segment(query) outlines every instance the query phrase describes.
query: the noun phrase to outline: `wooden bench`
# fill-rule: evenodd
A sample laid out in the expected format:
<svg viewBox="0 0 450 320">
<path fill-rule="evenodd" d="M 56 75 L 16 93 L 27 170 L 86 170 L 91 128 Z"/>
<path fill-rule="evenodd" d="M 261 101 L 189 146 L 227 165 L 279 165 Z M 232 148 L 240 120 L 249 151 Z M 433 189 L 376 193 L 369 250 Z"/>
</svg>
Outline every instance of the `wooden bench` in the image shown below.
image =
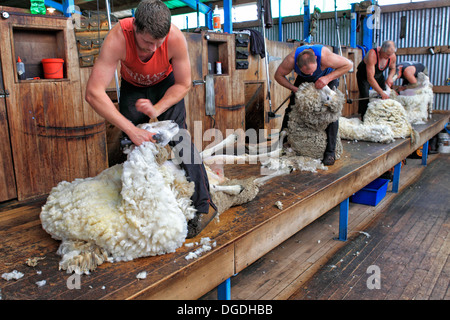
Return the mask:
<svg viewBox="0 0 450 320">
<path fill-rule="evenodd" d="M 219 222 L 214 221 L 197 237 L 186 242 L 199 242 L 201 238 L 208 237 L 218 245 L 196 259 L 186 260 L 186 256 L 197 248 L 182 246 L 176 252 L 160 256 L 142 258 L 127 262 L 105 263 L 89 275 L 75 276 L 58 270 L 59 256 L 55 254 L 60 242 L 53 240 L 40 226 L 39 213 L 44 201 L 36 201 L 18 205 L 5 204 L 0 206 L 0 274 L 17 270 L 25 275 L 20 279 L 7 281 L 0 279 L 2 299 L 197 299 L 218 285 L 223 298 L 230 298 L 229 279 L 265 254 L 353 194 L 391 168 L 399 163 L 416 149 L 412 147 L 409 139 L 398 139 L 392 144 L 347 141 L 343 140 L 344 152 L 340 160 L 326 170 L 315 173 L 305 172 L 294 172 L 289 175 L 273 179 L 263 186 L 255 200 L 245 205 L 232 208 L 221 215 Z M 426 124 L 413 126 L 420 134 L 419 146 L 423 144 L 442 130 L 449 119 L 449 113 L 435 114 Z M 228 165 L 224 170 L 227 177 L 236 177 L 260 175 L 260 165 Z M 35 257 L 46 257 L 33 268 L 25 264 L 26 260 Z M 144 270 L 148 273 L 145 279 L 137 279 L 136 275 Z M 274 203 L 279 200 L 283 203 L 283 210 L 278 209 Z M 46 284 L 40 287 L 35 283 L 46 279 Z"/>
</svg>

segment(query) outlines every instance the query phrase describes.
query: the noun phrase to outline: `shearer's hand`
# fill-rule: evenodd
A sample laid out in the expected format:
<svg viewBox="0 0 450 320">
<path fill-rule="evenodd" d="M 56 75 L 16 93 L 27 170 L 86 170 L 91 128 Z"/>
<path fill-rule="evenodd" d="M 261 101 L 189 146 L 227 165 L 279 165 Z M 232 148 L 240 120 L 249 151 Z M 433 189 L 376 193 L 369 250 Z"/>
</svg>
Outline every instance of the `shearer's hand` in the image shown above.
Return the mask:
<svg viewBox="0 0 450 320">
<path fill-rule="evenodd" d="M 149 99 L 138 99 L 135 104 L 137 111 L 141 112 L 145 114 L 151 118 L 151 119 L 155 119 L 160 115 L 158 111 Z"/>
<path fill-rule="evenodd" d="M 135 128 L 132 133 L 129 133 L 128 136 L 133 143 L 137 146 L 141 145 L 144 141 L 150 141 L 154 143 L 157 142 L 152 137 L 156 134 L 140 128 L 135 127 Z"/>
<path fill-rule="evenodd" d="M 392 88 L 393 84 L 393 79 L 389 77 L 385 82 L 385 84 L 391 88 Z"/>
<path fill-rule="evenodd" d="M 320 77 L 315 83 L 315 87 L 318 89 L 322 89 L 324 87 L 328 84 L 328 82 L 324 77 Z"/>
<path fill-rule="evenodd" d="M 381 93 L 381 98 L 384 100 L 389 99 L 389 96 L 384 92 Z"/>
</svg>

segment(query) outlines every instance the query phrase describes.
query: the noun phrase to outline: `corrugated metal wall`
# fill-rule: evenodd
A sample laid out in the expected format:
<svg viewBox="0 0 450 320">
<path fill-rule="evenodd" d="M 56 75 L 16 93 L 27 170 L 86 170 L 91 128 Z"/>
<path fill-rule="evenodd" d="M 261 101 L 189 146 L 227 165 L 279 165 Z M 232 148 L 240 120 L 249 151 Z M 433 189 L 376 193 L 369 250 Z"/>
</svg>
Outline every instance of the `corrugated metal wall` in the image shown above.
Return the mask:
<svg viewBox="0 0 450 320">
<path fill-rule="evenodd" d="M 420 47 L 446 46 L 450 45 L 450 7 L 440 7 L 438 8 L 431 8 L 383 13 L 382 7 L 381 19 L 381 28 L 376 39 L 376 43 L 380 44 L 385 40 L 394 40 L 399 48 Z M 422 63 L 428 67 L 431 82 L 435 85 L 445 85 L 447 78 L 450 78 L 450 54 L 440 54 L 430 55 L 408 55 L 398 56 L 398 61 L 417 61 Z M 334 46 L 338 45 L 334 18 L 328 19 L 320 19 L 318 25 L 318 31 L 311 41 Z M 303 39 L 303 22 L 292 22 L 294 23 L 283 24 L 283 40 L 290 39 Z M 342 17 L 338 18 L 339 24 L 341 45 L 349 45 L 350 41 L 350 20 Z M 450 94 L 435 94 L 434 109 L 441 110 L 450 110 Z M 271 28 L 266 30 L 266 37 L 271 40 L 278 41 L 278 25 L 276 24 Z M 406 17 L 406 37 L 400 40 L 400 23 L 402 15 Z M 262 27 L 256 27 L 255 29 L 262 32 Z M 350 16 L 349 11 L 347 16 Z"/>
<path fill-rule="evenodd" d="M 338 44 L 335 20 L 334 18 L 330 19 L 320 19 L 318 24 L 317 33 L 312 39 L 313 42 L 322 43 L 333 46 L 337 46 Z M 295 22 L 282 25 L 283 40 L 292 39 L 303 40 L 303 21 Z M 341 45 L 349 45 L 350 41 L 350 20 L 342 17 L 338 18 L 340 31 L 340 37 Z M 276 24 L 271 28 L 266 30 L 266 37 L 270 40 L 278 41 L 278 24 Z M 251 28 L 262 32 L 262 27 L 253 27 Z"/>
<path fill-rule="evenodd" d="M 381 14 L 381 29 L 379 33 L 380 38 L 378 44 L 385 40 L 394 40 L 399 48 L 420 47 L 446 46 L 450 45 L 450 7 L 437 8 L 392 12 Z M 407 61 L 417 61 L 427 66 L 429 73 L 431 83 L 438 86 L 445 85 L 447 78 L 450 78 L 450 54 L 437 54 L 433 55 L 427 54 L 409 55 L 398 56 L 398 62 Z M 441 110 L 450 110 L 450 94 L 435 94 L 434 105 L 434 109 Z M 403 15 L 406 20 L 406 37 L 400 40 L 400 22 Z"/>
</svg>

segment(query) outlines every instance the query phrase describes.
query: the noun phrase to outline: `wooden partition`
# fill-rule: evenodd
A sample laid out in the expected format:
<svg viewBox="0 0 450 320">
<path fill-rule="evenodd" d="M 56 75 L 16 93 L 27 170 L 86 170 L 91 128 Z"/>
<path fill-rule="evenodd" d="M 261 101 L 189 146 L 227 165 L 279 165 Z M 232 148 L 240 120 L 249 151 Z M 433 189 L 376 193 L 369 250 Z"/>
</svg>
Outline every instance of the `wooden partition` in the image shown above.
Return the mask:
<svg viewBox="0 0 450 320">
<path fill-rule="evenodd" d="M 10 178 L 9 183 L 0 186 L 0 188 L 17 189 L 17 198 L 21 200 L 45 195 L 58 183 L 63 180 L 71 181 L 77 178 L 94 176 L 107 167 L 105 125 L 104 120 L 96 114 L 84 100 L 82 82 L 85 78 L 80 71 L 72 21 L 63 17 L 51 17 L 27 14 L 26 10 L 0 7 L 0 9 L 10 13 L 10 18 L 0 20 L 0 54 L 4 88 L 10 94 L 5 97 L 6 122 L 3 118 L 1 140 L 10 139 L 10 151 L 12 155 L 15 180 L 15 185 Z M 58 79 L 45 79 L 41 61 L 46 58 L 59 58 L 64 60 L 63 69 L 63 77 Z M 16 62 L 19 56 L 25 64 L 27 80 L 19 80 L 16 71 Z M 15 194 L 10 192 L 8 198 L 14 198 Z M 0 166 L 0 171 L 7 171 Z"/>
<path fill-rule="evenodd" d="M 342 52 L 343 56 L 347 58 L 353 62 L 353 69 L 349 71 L 346 75 L 348 98 L 353 99 L 352 104 L 345 103 L 342 111 L 342 116 L 350 116 L 358 114 L 358 100 L 354 100 L 359 98 L 359 91 L 356 76 L 357 68 L 362 59 L 362 53 L 360 49 L 347 47 L 342 47 Z M 342 76 L 340 79 L 339 90 L 346 95 L 345 84 L 344 79 Z"/>
<path fill-rule="evenodd" d="M 259 134 L 258 138 L 260 142 L 271 138 L 272 129 L 276 131 L 281 127 L 282 117 L 269 118 L 267 113 L 270 109 L 268 91 L 268 85 L 265 67 L 266 60 L 259 55 L 251 55 L 249 41 L 246 47 L 236 45 L 239 34 L 226 34 L 206 32 L 200 33 L 185 33 L 188 44 L 192 73 L 193 86 L 186 98 L 187 120 L 189 130 L 198 149 L 202 149 L 236 130 L 245 131 L 252 128 Z M 269 73 L 272 109 L 276 109 L 290 92 L 273 81 L 273 75 L 276 69 L 286 55 L 296 48 L 296 44 L 268 41 L 268 50 L 271 56 L 269 63 Z M 214 82 L 214 90 L 215 114 L 207 115 L 205 107 L 206 103 L 207 90 L 206 76 L 212 77 Z M 220 62 L 222 66 L 222 73 L 217 75 L 216 62 Z M 238 51 L 247 51 L 249 56 L 245 59 Z M 237 62 L 247 62 L 242 69 Z M 287 104 L 277 113 L 282 115 Z"/>
</svg>

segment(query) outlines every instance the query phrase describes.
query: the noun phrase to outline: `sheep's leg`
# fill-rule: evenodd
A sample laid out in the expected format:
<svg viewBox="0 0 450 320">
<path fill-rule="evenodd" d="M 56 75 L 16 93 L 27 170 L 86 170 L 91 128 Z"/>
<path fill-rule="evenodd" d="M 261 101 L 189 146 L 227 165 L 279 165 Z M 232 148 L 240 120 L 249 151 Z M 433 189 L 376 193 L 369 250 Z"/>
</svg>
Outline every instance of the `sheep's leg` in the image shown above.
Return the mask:
<svg viewBox="0 0 450 320">
<path fill-rule="evenodd" d="M 227 138 L 221 141 L 221 142 L 210 148 L 206 149 L 200 153 L 202 159 L 206 159 L 212 155 L 216 152 L 223 149 L 224 148 L 233 144 L 236 142 L 238 137 L 237 134 L 230 134 Z"/>
<path fill-rule="evenodd" d="M 282 149 L 278 149 L 271 152 L 266 153 L 262 154 L 251 155 L 247 154 L 239 155 L 215 155 L 207 158 L 203 160 L 204 164 L 209 165 L 214 163 L 219 164 L 225 164 L 244 163 L 255 163 L 258 161 L 263 160 L 269 158 L 276 157 L 280 156 Z"/>
<path fill-rule="evenodd" d="M 226 193 L 230 195 L 236 195 L 240 193 L 241 193 L 244 188 L 243 186 L 239 185 L 216 185 L 210 185 L 211 189 L 215 192 L 222 192 Z"/>
<path fill-rule="evenodd" d="M 243 163 L 245 163 L 246 159 L 246 154 L 242 155 L 238 155 L 240 156 L 232 155 L 216 155 L 203 159 L 204 164 L 209 165 L 216 163 L 214 164 L 231 164 L 235 163 L 235 161 Z"/>
<path fill-rule="evenodd" d="M 250 155 L 246 154 L 245 156 L 246 160 L 250 163 L 253 163 L 259 161 L 264 160 L 268 158 L 279 157 L 281 153 L 282 149 L 280 148 L 273 151 L 265 153 L 253 155 Z"/>
<path fill-rule="evenodd" d="M 105 250 L 92 243 L 81 241 L 63 240 L 57 252 L 62 258 L 59 264 L 59 270 L 67 270 L 67 273 L 75 272 L 77 274 L 82 274 L 84 273 L 89 274 L 89 272 L 94 270 L 105 261 L 109 258 Z"/>
<path fill-rule="evenodd" d="M 284 175 L 288 174 L 292 172 L 292 168 L 286 168 L 275 171 L 274 173 L 265 176 L 258 178 L 257 177 L 254 181 L 257 186 L 260 186 L 264 184 L 268 181 L 275 177 Z"/>
<path fill-rule="evenodd" d="M 268 150 L 268 149 L 272 150 L 277 149 L 282 147 L 284 139 L 287 135 L 287 132 L 283 130 L 279 135 L 278 139 L 270 141 L 263 142 L 258 144 L 247 144 L 246 147 L 250 155 L 251 154 L 256 154 L 262 150 L 260 149 L 263 149 Z"/>
</svg>

